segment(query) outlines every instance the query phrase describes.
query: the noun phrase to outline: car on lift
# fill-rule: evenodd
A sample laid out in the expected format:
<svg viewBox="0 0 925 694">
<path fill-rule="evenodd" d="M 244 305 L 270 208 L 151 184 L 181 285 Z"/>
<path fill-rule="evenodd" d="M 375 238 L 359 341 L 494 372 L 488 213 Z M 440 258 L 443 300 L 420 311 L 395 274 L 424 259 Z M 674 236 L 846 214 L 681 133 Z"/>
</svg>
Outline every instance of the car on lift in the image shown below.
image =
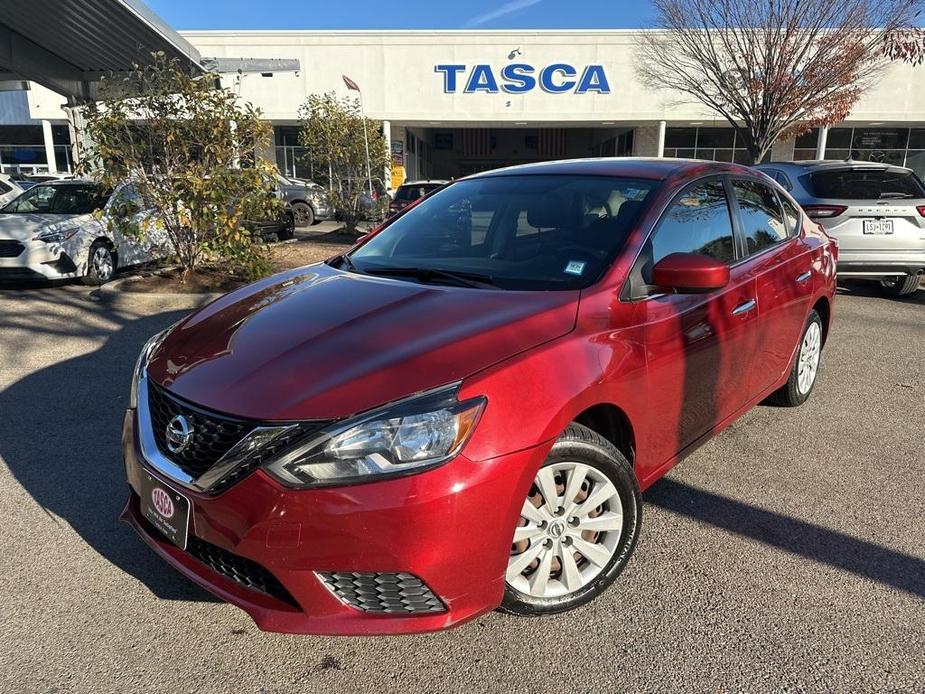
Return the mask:
<svg viewBox="0 0 925 694">
<path fill-rule="evenodd" d="M 281 197 L 289 206 L 294 216 L 296 227 L 308 227 L 320 222 L 334 219 L 335 211 L 331 205 L 326 190 L 319 184 L 302 179 L 278 175 L 277 184 Z"/>
<path fill-rule="evenodd" d="M 911 295 L 919 289 L 925 268 L 925 186 L 912 169 L 872 162 L 822 160 L 817 161 L 773 162 L 756 165 L 757 169 L 769 175 L 788 190 L 811 218 L 823 226 L 839 243 L 838 276 L 878 280 L 887 294 L 894 296 Z"/>
<path fill-rule="evenodd" d="M 154 261 L 170 255 L 166 238 L 154 233 L 142 240 L 120 232 L 117 224 L 112 223 L 116 205 L 120 206 L 119 219 L 130 217 L 133 223 L 143 223 L 153 212 L 144 208 L 138 195 L 130 185 L 119 186 L 114 193 L 89 180 L 69 179 L 38 183 L 0 209 L 0 280 L 53 280 L 78 278 L 87 284 L 95 285 L 109 282 L 119 268 Z"/>
<path fill-rule="evenodd" d="M 768 397 L 785 406 L 799 406 L 812 395 L 832 314 L 837 246 L 779 185 L 753 169 L 732 164 L 625 158 L 570 161 L 507 168 L 454 181 L 388 221 L 347 252 L 323 263 L 283 273 L 226 295 L 149 340 L 137 360 L 121 441 L 130 493 L 122 516 L 155 552 L 196 583 L 247 611 L 262 630 L 336 634 L 408 633 L 446 629 L 497 608 L 518 615 L 546 615 L 576 608 L 600 595 L 621 573 L 634 551 L 642 524 L 641 494 L 676 463 Z"/>
<path fill-rule="evenodd" d="M 424 180 L 412 181 L 403 183 L 395 192 L 389 205 L 389 214 L 393 215 L 399 212 L 412 203 L 428 194 L 445 185 L 450 181 L 445 180 L 428 179 Z"/>
</svg>

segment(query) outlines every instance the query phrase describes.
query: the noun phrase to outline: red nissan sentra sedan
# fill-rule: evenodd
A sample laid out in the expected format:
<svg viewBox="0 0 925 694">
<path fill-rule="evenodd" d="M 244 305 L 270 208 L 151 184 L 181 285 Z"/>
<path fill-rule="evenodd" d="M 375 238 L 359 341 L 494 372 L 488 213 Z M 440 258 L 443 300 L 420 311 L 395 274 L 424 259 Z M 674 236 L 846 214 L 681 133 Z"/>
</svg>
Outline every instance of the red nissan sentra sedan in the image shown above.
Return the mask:
<svg viewBox="0 0 925 694">
<path fill-rule="evenodd" d="M 641 528 L 641 494 L 680 459 L 768 396 L 793 407 L 810 397 L 832 315 L 837 246 L 771 178 L 736 165 L 676 160 L 610 159 L 526 165 L 457 180 L 401 214 L 341 257 L 259 281 L 214 302 L 148 342 L 139 360 L 122 436 L 131 494 L 123 516 L 154 550 L 193 581 L 246 610 L 263 630 L 304 633 L 367 634 L 416 632 L 448 628 L 494 609 L 530 616 L 565 611 L 593 600 L 621 573 L 633 551 Z"/>
</svg>

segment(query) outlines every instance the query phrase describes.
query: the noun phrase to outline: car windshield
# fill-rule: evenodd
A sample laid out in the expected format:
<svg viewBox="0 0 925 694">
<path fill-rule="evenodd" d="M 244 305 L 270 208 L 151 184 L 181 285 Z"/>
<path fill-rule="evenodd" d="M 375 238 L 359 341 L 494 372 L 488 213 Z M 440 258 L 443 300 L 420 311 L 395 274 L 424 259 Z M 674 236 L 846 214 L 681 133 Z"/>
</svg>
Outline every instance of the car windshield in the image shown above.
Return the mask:
<svg viewBox="0 0 925 694">
<path fill-rule="evenodd" d="M 864 200 L 925 198 L 925 189 L 913 171 L 881 169 L 840 169 L 832 171 L 820 171 L 811 174 L 815 197 L 827 199 Z"/>
<path fill-rule="evenodd" d="M 75 215 L 91 213 L 105 206 L 109 196 L 101 187 L 90 184 L 78 184 L 48 185 L 38 184 L 29 189 L 1 210 L 4 213 L 29 213 Z"/>
<path fill-rule="evenodd" d="M 441 184 L 434 184 L 422 184 L 404 185 L 396 192 L 395 201 L 412 202 L 441 186 Z"/>
<path fill-rule="evenodd" d="M 346 266 L 360 272 L 436 282 L 470 282 L 469 286 L 488 286 L 514 290 L 545 290 L 574 289 L 588 286 L 603 274 L 623 245 L 656 182 L 612 177 L 573 175 L 508 175 L 462 180 L 433 195 L 350 254 Z"/>
</svg>

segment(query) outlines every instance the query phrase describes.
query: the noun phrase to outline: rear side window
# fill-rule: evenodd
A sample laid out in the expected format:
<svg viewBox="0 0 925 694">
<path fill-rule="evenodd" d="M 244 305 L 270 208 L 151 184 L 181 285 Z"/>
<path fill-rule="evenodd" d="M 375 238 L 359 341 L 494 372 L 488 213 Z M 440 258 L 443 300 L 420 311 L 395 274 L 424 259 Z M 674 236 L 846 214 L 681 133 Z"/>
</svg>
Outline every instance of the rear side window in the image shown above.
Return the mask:
<svg viewBox="0 0 925 694">
<path fill-rule="evenodd" d="M 815 197 L 851 200 L 903 199 L 910 198 L 925 198 L 925 189 L 919 179 L 910 171 L 871 170 L 859 169 L 841 169 L 814 172 L 810 176 Z"/>
<path fill-rule="evenodd" d="M 800 212 L 792 202 L 783 196 L 779 196 L 783 206 L 788 235 L 792 237 L 799 233 L 800 227 L 801 216 Z"/>
<path fill-rule="evenodd" d="M 784 216 L 776 193 L 769 187 L 759 182 L 751 180 L 733 180 L 733 188 L 739 209 L 741 222 L 749 255 L 759 252 L 774 245 L 788 237 L 788 228 L 784 221 Z"/>
<path fill-rule="evenodd" d="M 0 194 L 4 194 L 8 193 L 13 189 L 8 185 L 4 182 L 5 181 L 0 180 Z"/>
<path fill-rule="evenodd" d="M 731 217 L 722 180 L 714 179 L 694 186 L 683 192 L 666 213 L 651 240 L 651 263 L 644 268 L 643 279 L 647 284 L 651 284 L 651 267 L 661 259 L 673 253 L 690 253 L 704 255 L 729 263 L 735 261 L 734 241 Z"/>
</svg>

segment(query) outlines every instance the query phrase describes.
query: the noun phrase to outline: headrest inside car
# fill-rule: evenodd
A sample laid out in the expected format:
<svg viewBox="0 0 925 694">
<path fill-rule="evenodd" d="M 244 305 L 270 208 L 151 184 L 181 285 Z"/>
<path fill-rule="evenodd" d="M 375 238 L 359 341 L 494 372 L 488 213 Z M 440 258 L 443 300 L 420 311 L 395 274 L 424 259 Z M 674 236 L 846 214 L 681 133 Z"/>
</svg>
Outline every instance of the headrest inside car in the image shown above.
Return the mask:
<svg viewBox="0 0 925 694">
<path fill-rule="evenodd" d="M 546 229 L 567 227 L 571 221 L 572 200 L 568 197 L 560 194 L 553 194 L 538 197 L 531 202 L 527 212 L 527 221 L 530 226 L 540 229 Z"/>
</svg>

